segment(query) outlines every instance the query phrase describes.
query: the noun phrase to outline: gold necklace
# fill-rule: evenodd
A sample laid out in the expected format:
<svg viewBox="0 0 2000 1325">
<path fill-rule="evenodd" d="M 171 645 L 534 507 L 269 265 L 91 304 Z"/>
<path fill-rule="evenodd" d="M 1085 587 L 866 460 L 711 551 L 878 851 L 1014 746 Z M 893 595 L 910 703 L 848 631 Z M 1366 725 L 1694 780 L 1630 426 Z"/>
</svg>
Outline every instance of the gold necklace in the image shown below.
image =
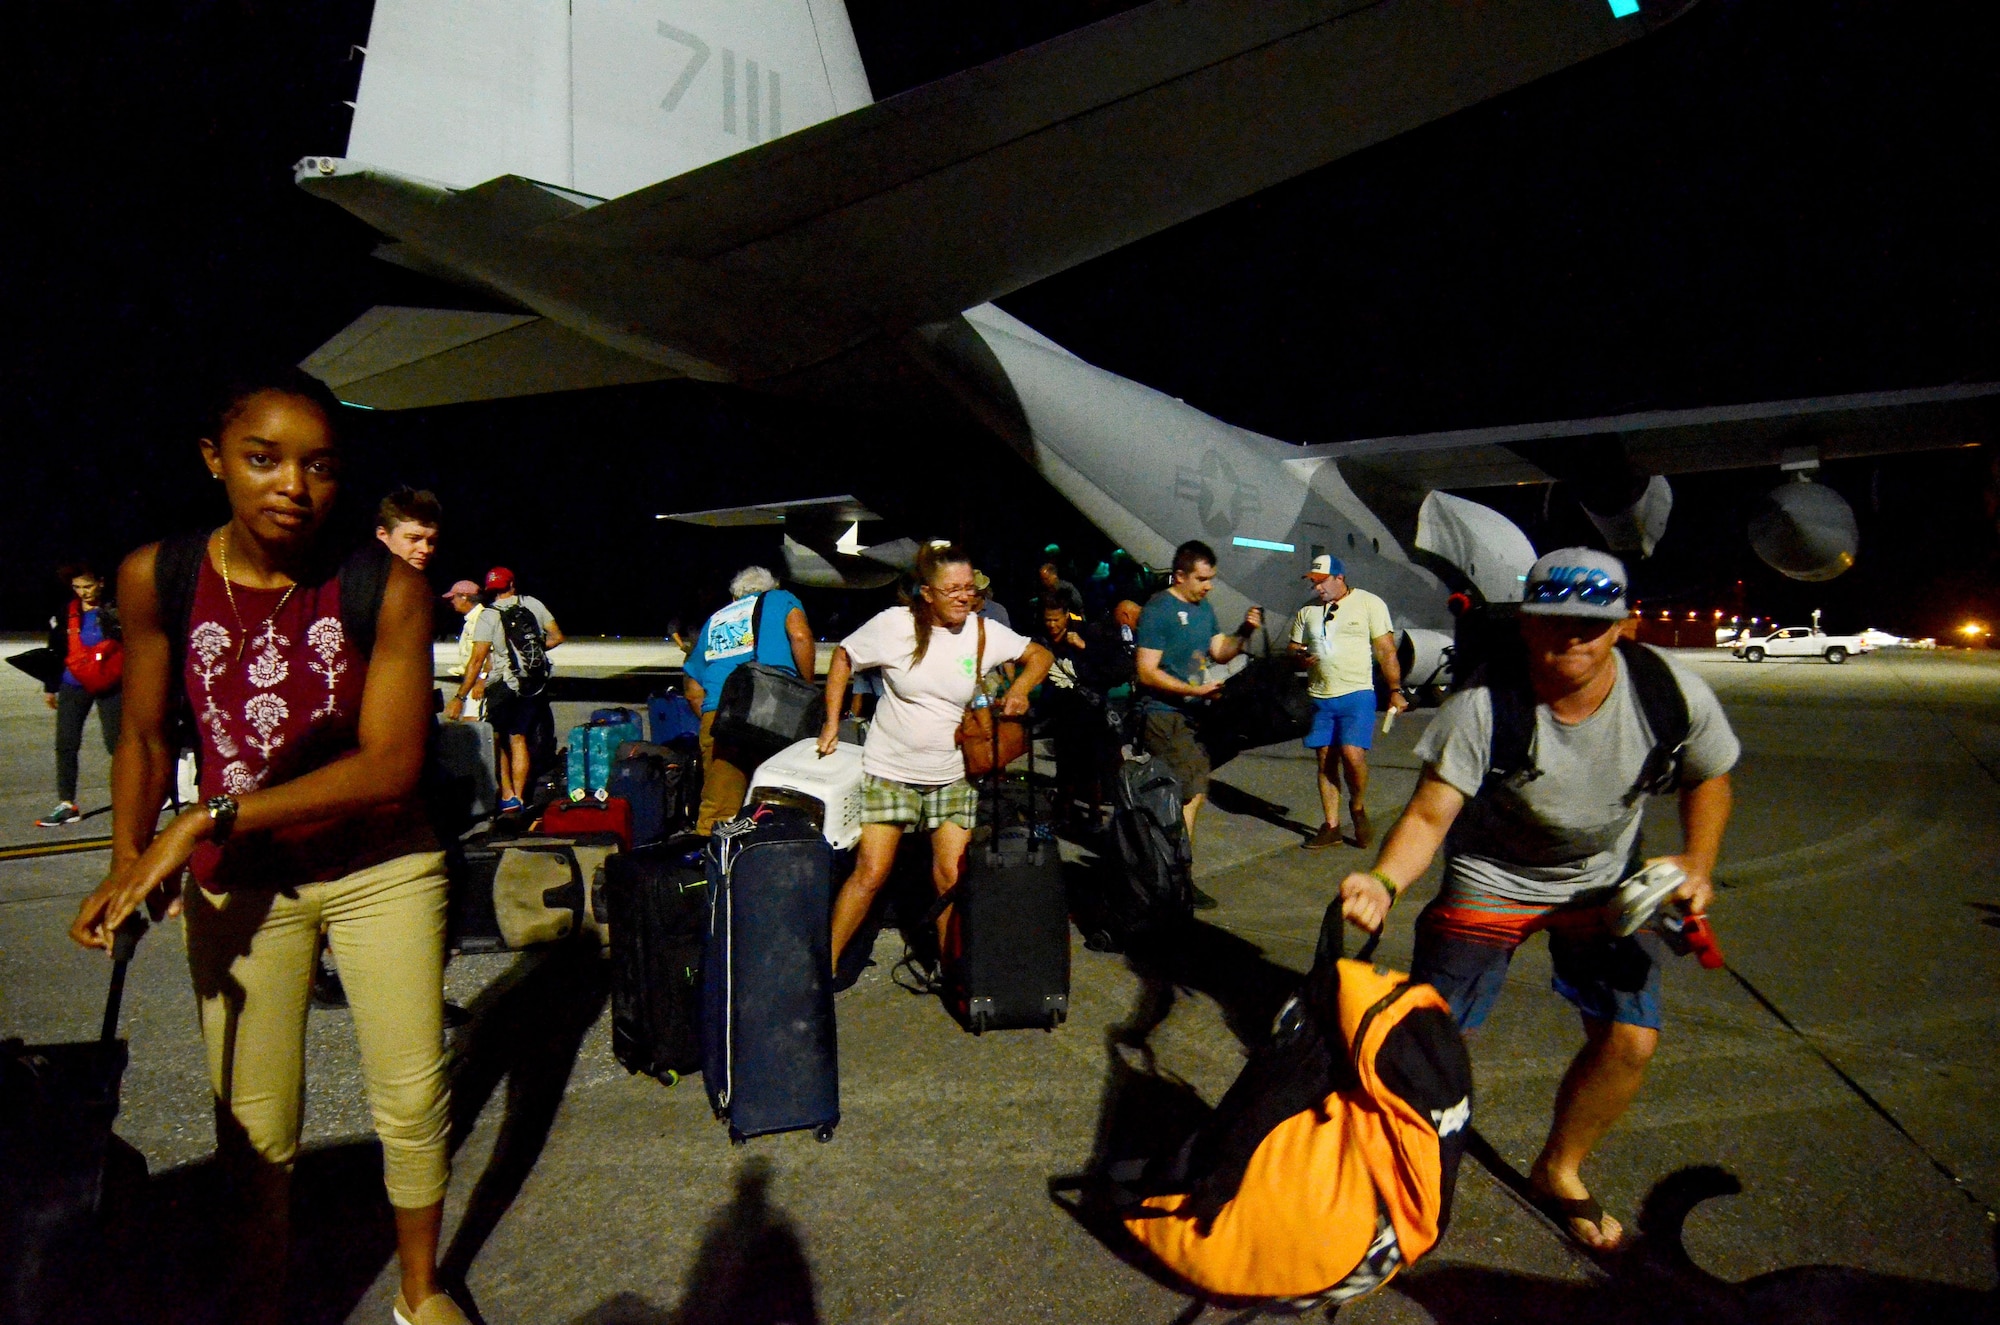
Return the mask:
<svg viewBox="0 0 2000 1325">
<path fill-rule="evenodd" d="M 229 572 L 229 525 L 222 528 L 219 547 L 221 570 L 226 595 L 238 628 L 238 640 L 237 659 L 241 661 L 249 638 L 233 593 L 233 586 Z M 264 624 L 268 628 L 283 608 L 297 586 L 295 582 L 286 588 Z"/>
</svg>

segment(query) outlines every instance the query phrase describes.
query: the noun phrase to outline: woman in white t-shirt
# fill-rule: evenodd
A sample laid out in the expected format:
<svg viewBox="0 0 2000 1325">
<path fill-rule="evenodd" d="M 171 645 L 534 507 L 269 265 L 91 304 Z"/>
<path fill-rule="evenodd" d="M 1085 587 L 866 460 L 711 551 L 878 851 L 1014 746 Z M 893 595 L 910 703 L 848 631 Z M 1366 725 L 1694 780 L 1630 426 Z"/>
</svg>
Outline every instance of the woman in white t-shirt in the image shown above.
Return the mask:
<svg viewBox="0 0 2000 1325">
<path fill-rule="evenodd" d="M 976 695 L 982 670 L 1018 660 L 1020 671 L 997 705 L 1005 716 L 1025 715 L 1030 691 L 1045 677 L 1053 659 L 1047 650 L 1006 626 L 971 616 L 976 591 L 970 558 L 954 545 L 933 542 L 917 553 L 918 591 L 910 604 L 882 611 L 843 640 L 834 652 L 827 677 L 826 720 L 818 745 L 823 755 L 835 749 L 848 681 L 855 670 L 877 669 L 881 694 L 865 745 L 863 827 L 855 870 L 843 885 L 833 908 L 832 947 L 835 962 L 860 926 L 889 873 L 903 832 L 914 828 L 932 833 L 933 882 L 940 896 L 956 883 L 976 815 L 977 793 L 966 778 L 956 735 L 964 710 Z"/>
</svg>

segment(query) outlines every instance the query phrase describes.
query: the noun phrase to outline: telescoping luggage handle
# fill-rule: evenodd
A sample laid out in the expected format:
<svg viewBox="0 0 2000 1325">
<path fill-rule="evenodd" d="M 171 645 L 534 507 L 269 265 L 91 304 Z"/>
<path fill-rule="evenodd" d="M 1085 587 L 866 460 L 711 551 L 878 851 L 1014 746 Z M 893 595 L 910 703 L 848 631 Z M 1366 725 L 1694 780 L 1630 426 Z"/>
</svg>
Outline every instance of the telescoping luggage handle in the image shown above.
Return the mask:
<svg viewBox="0 0 2000 1325">
<path fill-rule="evenodd" d="M 710 850 L 714 853 L 720 885 L 710 897 L 711 908 L 721 908 L 721 932 L 723 952 L 723 995 L 722 1000 L 724 1047 L 722 1058 L 724 1078 L 715 1096 L 719 1109 L 729 1110 L 733 1091 L 733 1040 L 734 1018 L 733 985 L 733 887 L 730 882 L 730 874 L 742 845 L 738 839 L 755 828 L 753 815 L 745 816 L 716 825 Z"/>
<path fill-rule="evenodd" d="M 112 950 L 113 968 L 100 1033 L 100 1040 L 106 1044 L 117 1040 L 118 1023 L 128 968 L 140 939 L 150 928 L 143 910 L 136 910 L 115 930 Z"/>
</svg>

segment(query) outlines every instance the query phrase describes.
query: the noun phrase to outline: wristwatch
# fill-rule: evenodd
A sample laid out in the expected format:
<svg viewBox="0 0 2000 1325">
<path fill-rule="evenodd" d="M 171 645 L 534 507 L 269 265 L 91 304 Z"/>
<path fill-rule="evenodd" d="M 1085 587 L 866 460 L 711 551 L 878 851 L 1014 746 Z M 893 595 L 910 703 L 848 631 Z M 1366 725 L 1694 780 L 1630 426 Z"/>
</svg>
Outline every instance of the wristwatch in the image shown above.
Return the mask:
<svg viewBox="0 0 2000 1325">
<path fill-rule="evenodd" d="M 219 846 L 225 843 L 232 833 L 239 810 L 238 802 L 229 795 L 218 795 L 205 801 L 205 808 L 212 821 L 211 842 Z"/>
</svg>

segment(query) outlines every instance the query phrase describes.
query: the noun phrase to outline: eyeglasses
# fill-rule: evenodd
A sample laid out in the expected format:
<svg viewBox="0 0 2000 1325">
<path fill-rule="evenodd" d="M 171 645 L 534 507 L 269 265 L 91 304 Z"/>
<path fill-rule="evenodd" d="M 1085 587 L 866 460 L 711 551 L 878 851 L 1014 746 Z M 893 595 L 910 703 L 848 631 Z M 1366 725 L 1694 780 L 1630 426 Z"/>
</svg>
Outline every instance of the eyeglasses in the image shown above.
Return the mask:
<svg viewBox="0 0 2000 1325">
<path fill-rule="evenodd" d="M 954 586 L 948 586 L 926 585 L 925 588 L 940 596 L 962 599 L 969 599 L 977 596 L 980 591 L 974 585 Z"/>
<path fill-rule="evenodd" d="M 1552 604 L 1564 602 L 1573 595 L 1582 603 L 1593 606 L 1603 606 L 1616 603 L 1625 593 L 1626 586 L 1612 580 L 1603 571 L 1591 571 L 1576 578 L 1546 579 L 1529 584 L 1523 601 L 1538 604 Z"/>
</svg>

